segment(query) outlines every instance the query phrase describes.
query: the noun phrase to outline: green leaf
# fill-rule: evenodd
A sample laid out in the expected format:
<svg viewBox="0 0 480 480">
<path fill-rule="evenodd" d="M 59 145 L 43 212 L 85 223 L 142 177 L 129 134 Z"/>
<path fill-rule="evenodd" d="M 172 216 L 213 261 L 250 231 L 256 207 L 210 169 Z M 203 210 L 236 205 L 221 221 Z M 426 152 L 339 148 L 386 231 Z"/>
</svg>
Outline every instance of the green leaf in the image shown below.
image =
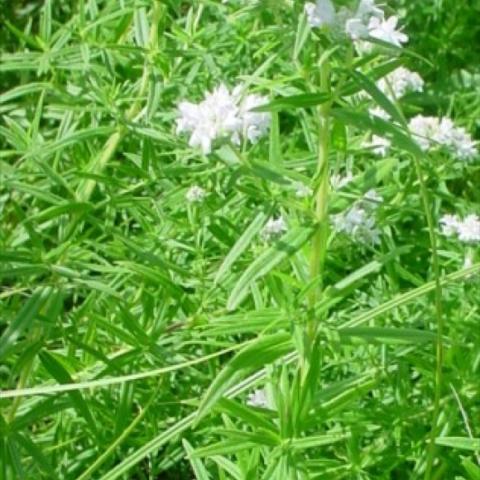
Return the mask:
<svg viewBox="0 0 480 480">
<path fill-rule="evenodd" d="M 462 450 L 476 451 L 480 451 L 480 438 L 458 437 L 436 437 L 435 443 L 440 446 L 444 446 Z"/>
<path fill-rule="evenodd" d="M 293 56 L 295 62 L 298 58 L 311 30 L 305 14 L 302 14 L 298 23 L 297 31 L 296 32 Z"/>
<path fill-rule="evenodd" d="M 242 167 L 242 170 L 249 174 L 259 178 L 285 186 L 291 182 L 285 177 L 285 171 L 278 164 L 272 166 L 271 164 L 263 163 L 259 161 L 252 161 L 250 165 Z"/>
<path fill-rule="evenodd" d="M 39 34 L 43 41 L 48 44 L 50 40 L 52 32 L 52 9 L 51 0 L 45 0 L 42 11 L 40 22 L 40 27 Z"/>
<path fill-rule="evenodd" d="M 69 214 L 80 213 L 82 214 L 89 211 L 93 209 L 93 205 L 85 202 L 69 202 L 61 205 L 55 206 L 45 209 L 41 212 L 29 218 L 29 221 L 43 222 L 44 221 L 53 219 L 62 215 Z"/>
<path fill-rule="evenodd" d="M 146 48 L 149 42 L 149 27 L 146 8 L 144 7 L 140 7 L 135 9 L 134 16 L 134 34 L 136 43 L 140 46 Z"/>
<path fill-rule="evenodd" d="M 261 336 L 241 350 L 220 372 L 210 386 L 204 396 L 197 411 L 197 418 L 198 420 L 208 413 L 229 388 L 242 380 L 250 372 L 260 368 L 274 361 L 292 350 L 293 346 L 290 334 L 284 333 L 279 333 L 266 336 Z"/>
<path fill-rule="evenodd" d="M 339 333 L 341 340 L 347 338 L 355 337 L 365 341 L 384 344 L 406 344 L 430 342 L 434 342 L 436 338 L 436 333 L 428 331 L 408 328 L 369 327 L 358 327 L 356 328 L 349 328 L 341 329 Z"/>
<path fill-rule="evenodd" d="M 198 457 L 198 455 L 194 455 L 195 451 L 189 442 L 185 439 L 183 439 L 182 442 L 184 448 L 187 454 L 188 459 L 197 480 L 210 480 L 210 476 L 205 466 L 202 461 Z"/>
<path fill-rule="evenodd" d="M 42 473 L 48 478 L 54 478 L 56 475 L 54 470 L 52 466 L 47 458 L 41 448 L 32 441 L 27 435 L 16 433 L 14 436 L 15 440 L 18 444 L 24 448 L 24 449 L 32 459 Z"/>
<path fill-rule="evenodd" d="M 374 82 L 357 70 L 350 73 L 363 90 L 367 92 L 377 104 L 379 106 L 395 121 L 406 128 L 405 122 L 403 116 L 399 112 L 397 108 L 382 91 L 378 88 Z"/>
<path fill-rule="evenodd" d="M 200 448 L 196 450 L 195 455 L 200 457 L 204 457 L 235 454 L 236 453 L 245 450 L 250 450 L 256 448 L 261 447 L 265 445 L 250 441 L 225 440 L 206 447 Z"/>
<path fill-rule="evenodd" d="M 201 325 L 197 328 L 204 330 L 203 335 L 234 335 L 248 333 L 257 333 L 261 331 L 266 333 L 272 329 L 286 328 L 290 325 L 292 320 L 286 312 L 276 308 L 256 311 L 250 311 L 216 317 L 212 318 L 209 324 Z"/>
<path fill-rule="evenodd" d="M 474 464 L 470 459 L 466 458 L 462 460 L 462 465 L 469 476 L 469 480 L 480 480 L 480 467 Z"/>
<path fill-rule="evenodd" d="M 369 77 L 374 81 L 378 80 L 384 77 L 399 67 L 403 65 L 404 60 L 400 58 L 396 58 L 396 59 L 388 61 L 373 68 L 369 72 Z M 358 93 L 361 89 L 360 85 L 354 80 L 350 80 L 341 90 L 340 97 L 352 95 Z M 362 59 L 354 65 L 358 67 L 364 63 Z"/>
<path fill-rule="evenodd" d="M 312 235 L 315 229 L 304 227 L 298 227 L 290 231 L 279 240 L 271 247 L 260 255 L 245 271 L 237 282 L 228 299 L 227 306 L 227 310 L 234 310 L 241 303 L 248 293 L 250 285 L 268 273 L 285 259 L 299 250 L 308 240 Z"/>
<path fill-rule="evenodd" d="M 277 429 L 276 425 L 269 420 L 266 416 L 256 411 L 243 403 L 228 399 L 222 398 L 217 404 L 216 408 L 219 412 L 228 414 L 231 418 L 237 418 L 242 420 L 256 429 L 263 429 L 275 433 Z"/>
<path fill-rule="evenodd" d="M 379 273 L 382 267 L 382 263 L 376 260 L 375 260 L 359 268 L 341 280 L 335 283 L 331 289 L 335 293 L 346 291 L 354 286 L 361 280 L 370 275 L 375 273 Z"/>
<path fill-rule="evenodd" d="M 262 212 L 260 212 L 242 234 L 239 238 L 222 263 L 215 276 L 214 283 L 218 284 L 230 270 L 231 267 L 249 246 L 254 237 L 259 233 L 266 219 L 266 215 Z"/>
<path fill-rule="evenodd" d="M 282 110 L 289 110 L 299 108 L 305 108 L 320 105 L 327 102 L 331 99 L 331 95 L 327 93 L 309 93 L 307 94 L 302 94 L 279 98 L 265 105 L 260 106 L 252 110 L 258 112 L 274 112 Z"/>
<path fill-rule="evenodd" d="M 347 148 L 347 131 L 345 126 L 343 122 L 338 121 L 334 121 L 334 124 L 332 130 L 332 147 L 338 151 L 345 155 Z"/>
<path fill-rule="evenodd" d="M 0 360 L 4 358 L 14 345 L 19 336 L 28 328 L 29 328 L 41 309 L 52 293 L 51 287 L 39 287 L 32 295 L 20 311 L 7 327 L 0 338 Z"/>
<path fill-rule="evenodd" d="M 343 433 L 341 434 L 329 434 L 300 438 L 289 439 L 287 442 L 289 446 L 296 450 L 303 450 L 305 449 L 328 445 L 347 439 L 350 435 Z"/>
<path fill-rule="evenodd" d="M 0 95 L 0 103 L 5 103 L 20 97 L 31 94 L 45 91 L 46 90 L 50 90 L 54 87 L 49 83 L 43 82 L 34 82 L 18 86 L 11 89 Z"/>
<path fill-rule="evenodd" d="M 228 459 L 223 456 L 218 455 L 214 455 L 209 458 L 213 461 L 221 468 L 236 480 L 246 480 L 242 473 L 239 467 L 234 463 Z"/>
<path fill-rule="evenodd" d="M 58 355 L 54 355 L 47 351 L 42 351 L 39 356 L 43 365 L 50 375 L 57 380 L 61 384 L 74 382 L 67 370 L 62 363 L 62 357 Z M 85 419 L 88 426 L 95 435 L 97 432 L 96 423 L 91 413 L 87 403 L 80 392 L 76 391 L 67 392 L 74 406 L 78 411 L 81 416 Z"/>
<path fill-rule="evenodd" d="M 350 109 L 342 108 L 331 111 L 333 116 L 347 125 L 352 125 L 362 131 L 370 130 L 373 133 L 381 137 L 387 138 L 399 148 L 404 150 L 416 156 L 423 156 L 423 153 L 417 144 L 408 134 L 398 127 L 394 126 L 393 124 L 378 117 L 367 114 L 363 112 L 358 112 Z"/>
<path fill-rule="evenodd" d="M 269 147 L 269 162 L 273 164 L 282 164 L 282 154 L 281 147 L 280 132 L 279 117 L 278 112 L 272 112 L 271 115 L 270 138 Z"/>
</svg>

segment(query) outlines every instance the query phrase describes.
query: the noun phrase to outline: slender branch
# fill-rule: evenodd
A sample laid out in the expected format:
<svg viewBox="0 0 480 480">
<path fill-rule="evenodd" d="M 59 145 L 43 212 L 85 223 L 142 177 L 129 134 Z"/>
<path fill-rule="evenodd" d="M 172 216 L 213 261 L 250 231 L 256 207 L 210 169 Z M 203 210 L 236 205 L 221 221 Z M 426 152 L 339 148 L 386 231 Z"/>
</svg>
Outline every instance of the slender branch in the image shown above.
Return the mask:
<svg viewBox="0 0 480 480">
<path fill-rule="evenodd" d="M 318 184 L 315 196 L 315 206 L 314 217 L 317 224 L 317 229 L 312 239 L 310 262 L 310 280 L 318 282 L 312 289 L 309 296 L 309 308 L 312 309 L 317 301 L 323 287 L 322 277 L 328 237 L 328 212 L 329 178 L 328 160 L 329 148 L 329 135 L 330 123 L 329 119 L 330 103 L 325 103 L 319 107 L 318 153 L 318 159 L 316 177 Z M 320 86 L 322 91 L 330 91 L 330 66 L 327 58 L 321 65 L 320 78 Z M 312 341 L 316 334 L 317 326 L 313 318 L 311 319 L 308 326 L 308 334 Z"/>
<path fill-rule="evenodd" d="M 432 264 L 435 281 L 435 305 L 437 326 L 436 349 L 435 386 L 432 426 L 428 448 L 425 475 L 425 480 L 430 480 L 435 456 L 435 439 L 437 435 L 443 376 L 443 370 L 444 348 L 443 342 L 444 320 L 442 298 L 442 286 L 440 276 L 440 270 L 434 221 L 429 201 L 428 191 L 426 186 L 420 161 L 418 157 L 414 157 L 415 166 L 420 185 L 420 191 L 427 221 L 432 252 Z"/>
</svg>

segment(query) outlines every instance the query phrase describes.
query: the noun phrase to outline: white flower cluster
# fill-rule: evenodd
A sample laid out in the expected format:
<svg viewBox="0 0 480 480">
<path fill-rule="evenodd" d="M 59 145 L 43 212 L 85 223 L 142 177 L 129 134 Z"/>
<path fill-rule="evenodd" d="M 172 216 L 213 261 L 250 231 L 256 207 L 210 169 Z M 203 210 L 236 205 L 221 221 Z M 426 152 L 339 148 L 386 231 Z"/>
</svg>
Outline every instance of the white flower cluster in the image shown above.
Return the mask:
<svg viewBox="0 0 480 480">
<path fill-rule="evenodd" d="M 440 224 L 442 229 L 442 232 L 445 236 L 450 237 L 457 235 L 459 240 L 465 243 L 471 243 L 480 242 L 480 218 L 474 214 L 467 215 L 463 220 L 456 215 L 445 214 L 440 220 Z"/>
<path fill-rule="evenodd" d="M 352 182 L 354 177 L 350 171 L 349 171 L 343 176 L 339 174 L 335 174 L 331 175 L 330 182 L 330 184 L 333 190 L 340 190 L 342 189 L 350 183 Z"/>
<path fill-rule="evenodd" d="M 267 222 L 263 228 L 262 233 L 262 237 L 267 241 L 273 238 L 278 236 L 287 231 L 287 225 L 283 217 L 281 216 L 277 218 L 270 218 Z"/>
<path fill-rule="evenodd" d="M 391 98 L 392 94 L 397 99 L 403 97 L 406 93 L 413 92 L 422 92 L 424 87 L 424 81 L 419 74 L 404 67 L 399 67 L 388 74 L 376 83 L 377 87 L 388 97 Z"/>
<path fill-rule="evenodd" d="M 464 127 L 456 127 L 451 119 L 417 115 L 409 121 L 409 129 L 416 138 L 418 144 L 422 150 L 427 151 L 437 148 L 444 148 L 452 154 L 457 156 L 459 159 L 469 161 L 474 159 L 478 154 L 476 143 Z"/>
<path fill-rule="evenodd" d="M 361 145 L 365 148 L 371 149 L 374 154 L 379 156 L 384 157 L 388 154 L 391 147 L 391 142 L 389 139 L 375 135 L 372 135 L 371 140 L 364 141 Z"/>
<path fill-rule="evenodd" d="M 199 203 L 203 201 L 205 199 L 206 195 L 206 191 L 202 188 L 196 185 L 195 185 L 191 187 L 190 187 L 186 193 L 185 197 L 188 202 L 191 203 Z"/>
<path fill-rule="evenodd" d="M 378 244 L 380 240 L 380 231 L 376 225 L 375 213 L 379 205 L 383 202 L 383 198 L 374 190 L 370 190 L 359 200 L 353 204 L 350 208 L 343 212 L 332 217 L 333 226 L 336 232 L 345 234 L 351 237 L 352 241 L 365 244 Z"/>
<path fill-rule="evenodd" d="M 304 7 L 304 10 L 307 16 L 308 22 L 311 27 L 318 27 L 331 26 L 335 24 L 336 18 L 336 14 L 335 9 L 333 5 L 330 0 L 317 0 L 316 4 L 311 2 L 307 2 Z"/>
<path fill-rule="evenodd" d="M 331 0 L 317 0 L 317 3 L 307 2 L 304 8 L 309 24 L 313 27 L 331 27 L 336 28 L 344 32 L 353 40 L 359 44 L 357 49 L 362 52 L 371 50 L 371 45 L 365 44 L 364 40 L 369 38 L 374 38 L 399 47 L 408 41 L 408 36 L 397 29 L 398 17 L 394 16 L 386 18 L 382 9 L 375 5 L 375 0 L 361 0 L 356 11 L 351 13 L 347 8 L 343 8 L 336 12 Z"/>
<path fill-rule="evenodd" d="M 223 84 L 206 94 L 203 101 L 197 104 L 186 101 L 179 102 L 176 134 L 186 132 L 191 134 L 189 142 L 190 147 L 200 147 L 204 154 L 211 153 L 213 142 L 218 139 L 229 139 L 236 144 L 240 143 L 242 136 L 253 143 L 266 133 L 270 125 L 271 117 L 269 113 L 252 112 L 254 108 L 267 103 L 267 98 L 253 94 L 243 95 L 243 86 L 236 87 L 231 93 Z"/>
<path fill-rule="evenodd" d="M 295 194 L 297 198 L 307 198 L 312 196 L 313 192 L 313 190 L 308 186 L 301 182 L 295 182 L 293 185 L 295 190 Z"/>
<path fill-rule="evenodd" d="M 255 407 L 263 408 L 267 408 L 268 404 L 266 395 L 265 390 L 261 389 L 257 389 L 252 393 L 249 394 L 247 400 L 247 405 Z"/>
</svg>

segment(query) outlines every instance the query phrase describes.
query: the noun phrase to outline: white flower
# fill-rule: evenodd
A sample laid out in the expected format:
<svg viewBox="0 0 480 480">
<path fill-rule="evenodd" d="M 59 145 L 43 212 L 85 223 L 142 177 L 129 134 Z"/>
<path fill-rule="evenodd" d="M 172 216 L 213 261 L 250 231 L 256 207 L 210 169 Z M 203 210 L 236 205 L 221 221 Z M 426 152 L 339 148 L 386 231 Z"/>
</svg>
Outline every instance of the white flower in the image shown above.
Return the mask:
<svg viewBox="0 0 480 480">
<path fill-rule="evenodd" d="M 459 217 L 456 215 L 445 214 L 440 218 L 440 223 L 442 230 L 442 234 L 448 237 L 452 236 L 458 233 L 458 228 L 460 221 Z"/>
<path fill-rule="evenodd" d="M 463 221 L 459 223 L 458 228 L 457 226 L 459 240 L 467 243 L 478 242 L 480 241 L 480 218 L 474 214 L 469 214 Z"/>
<path fill-rule="evenodd" d="M 383 201 L 382 197 L 378 195 L 376 191 L 371 190 L 365 194 L 363 198 L 356 202 L 348 209 L 340 214 L 334 215 L 332 218 L 333 227 L 339 233 L 343 233 L 351 237 L 353 241 L 366 244 L 378 244 L 380 240 L 380 231 L 376 225 L 375 212 L 379 204 Z"/>
<path fill-rule="evenodd" d="M 369 109 L 369 113 L 371 116 L 375 116 L 380 118 L 384 120 L 388 120 L 390 119 L 390 115 L 384 110 L 380 107 L 376 106 L 378 107 L 373 107 Z"/>
<path fill-rule="evenodd" d="M 362 145 L 363 147 L 371 149 L 374 154 L 384 157 L 387 155 L 391 147 L 391 142 L 389 139 L 375 135 L 372 135 L 371 141 L 365 141 Z"/>
<path fill-rule="evenodd" d="M 439 126 L 439 122 L 438 118 L 434 117 L 428 117 L 420 115 L 417 115 L 410 120 L 409 124 L 409 128 L 412 133 L 416 136 L 416 140 L 421 149 L 425 151 L 431 148 L 433 139 L 438 136 Z"/>
<path fill-rule="evenodd" d="M 368 26 L 371 18 L 384 19 L 384 11 L 376 6 L 374 0 L 361 0 L 354 17 L 350 18 L 346 20 L 345 29 L 347 35 L 354 40 L 358 40 L 367 38 L 369 34 L 369 30 Z"/>
<path fill-rule="evenodd" d="M 330 0 L 317 0 L 316 4 L 311 2 L 307 2 L 304 7 L 308 22 L 311 27 L 318 27 L 331 26 L 335 24 L 336 17 L 335 8 Z"/>
<path fill-rule="evenodd" d="M 364 209 L 355 205 L 345 213 L 336 215 L 332 217 L 334 229 L 339 233 L 343 233 L 351 237 L 353 241 L 361 243 L 371 244 L 375 244 L 379 243 L 379 231 L 375 225 L 375 219 Z"/>
<path fill-rule="evenodd" d="M 249 94 L 240 102 L 239 111 L 239 115 L 242 122 L 242 127 L 241 131 L 244 137 L 245 137 L 252 143 L 256 143 L 258 139 L 265 135 L 270 127 L 271 119 L 271 115 L 266 112 L 252 112 L 253 109 L 269 102 L 266 97 L 254 94 Z"/>
<path fill-rule="evenodd" d="M 394 97 L 398 99 L 402 97 L 407 93 L 412 92 L 423 92 L 424 82 L 418 73 L 411 71 L 404 67 L 399 67 L 387 75 L 376 83 L 377 87 L 388 97 L 392 97 L 391 93 L 393 92 Z"/>
<path fill-rule="evenodd" d="M 348 173 L 344 176 L 343 176 L 339 174 L 333 174 L 331 177 L 330 182 L 332 189 L 336 190 L 340 190 L 346 186 L 353 180 L 353 176 L 351 172 L 346 172 Z"/>
<path fill-rule="evenodd" d="M 369 20 L 372 16 L 380 19 L 384 19 L 384 13 L 382 9 L 376 6 L 374 0 L 361 0 L 357 9 L 356 17 L 365 20 Z"/>
<path fill-rule="evenodd" d="M 242 125 L 239 116 L 238 107 L 235 102 L 235 98 L 230 94 L 226 86 L 222 84 L 213 91 L 206 94 L 204 100 L 199 104 L 193 104 L 189 102 L 181 102 L 178 107 L 179 116 L 177 120 L 177 133 L 187 132 L 191 132 L 189 144 L 192 147 L 200 147 L 204 154 L 210 153 L 213 141 L 218 138 L 229 137 L 240 129 Z"/>
<path fill-rule="evenodd" d="M 478 153 L 476 148 L 476 144 L 466 130 L 461 127 L 456 127 L 452 120 L 448 118 L 443 118 L 438 121 L 438 126 L 436 132 L 434 132 L 433 139 L 438 145 L 447 147 L 451 152 L 462 160 L 472 160 Z"/>
<path fill-rule="evenodd" d="M 369 35 L 374 38 L 389 43 L 398 47 L 402 47 L 402 44 L 408 42 L 408 36 L 399 30 L 397 31 L 398 17 L 394 16 L 390 17 L 387 19 L 383 19 L 373 16 L 375 17 L 371 17 L 368 25 Z"/>
<path fill-rule="evenodd" d="M 353 40 L 359 40 L 368 37 L 368 32 L 369 34 L 368 28 L 360 18 L 351 18 L 346 21 L 345 28 L 346 34 Z"/>
<path fill-rule="evenodd" d="M 460 127 L 456 127 L 452 120 L 448 118 L 427 117 L 419 115 L 411 119 L 409 123 L 409 130 L 416 136 L 416 140 L 422 150 L 427 151 L 436 147 L 445 149 L 462 160 L 468 161 L 474 159 L 478 154 L 476 143 L 464 128 Z"/>
<path fill-rule="evenodd" d="M 190 187 L 187 192 L 185 197 L 188 202 L 193 203 L 197 203 L 201 202 L 205 199 L 206 195 L 206 191 L 202 188 L 196 185 L 195 185 L 191 187 Z"/>
<path fill-rule="evenodd" d="M 354 46 L 356 51 L 358 55 L 363 56 L 361 55 L 366 55 L 372 52 L 373 50 L 373 46 L 370 42 L 362 40 L 357 40 L 355 41 L 354 42 Z"/>
<path fill-rule="evenodd" d="M 462 160 L 473 160 L 478 154 L 477 146 L 470 135 L 465 129 L 461 127 L 457 127 L 452 131 L 450 141 L 450 146 L 454 155 L 455 155 Z"/>
<path fill-rule="evenodd" d="M 206 93 L 203 101 L 198 104 L 184 101 L 178 104 L 177 133 L 187 132 L 191 134 L 189 142 L 190 147 L 200 147 L 204 154 L 211 153 L 213 141 L 225 138 L 239 144 L 241 135 L 253 143 L 268 130 L 270 119 L 270 114 L 264 113 L 251 112 L 252 109 L 267 102 L 265 98 L 257 95 L 248 95 L 244 98 L 239 94 L 243 87 L 237 87 L 231 94 L 226 86 L 222 84 L 211 92 Z"/>
<path fill-rule="evenodd" d="M 383 203 L 383 198 L 376 190 L 372 189 L 369 189 L 364 195 L 362 203 L 368 208 L 372 209 L 376 209 L 379 205 Z"/>
<path fill-rule="evenodd" d="M 249 394 L 247 400 L 247 405 L 255 407 L 266 408 L 267 408 L 268 404 L 266 395 L 265 390 L 261 389 L 257 389 L 252 393 Z"/>
<path fill-rule="evenodd" d="M 480 242 L 480 218 L 474 214 L 469 214 L 462 220 L 456 215 L 452 215 L 446 214 L 440 218 L 440 224 L 442 228 L 442 233 L 446 236 L 450 237 L 456 234 L 458 235 L 458 239 L 463 242 L 468 243 Z"/>
<path fill-rule="evenodd" d="M 301 198 L 306 198 L 311 196 L 313 192 L 311 188 L 301 182 L 296 182 L 294 183 L 295 193 L 296 197 Z"/>
<path fill-rule="evenodd" d="M 285 221 L 281 215 L 280 217 L 276 218 L 270 218 L 267 222 L 263 228 L 262 233 L 262 237 L 266 240 L 270 240 L 270 239 L 279 235 L 283 233 L 287 230 L 287 226 Z"/>
</svg>

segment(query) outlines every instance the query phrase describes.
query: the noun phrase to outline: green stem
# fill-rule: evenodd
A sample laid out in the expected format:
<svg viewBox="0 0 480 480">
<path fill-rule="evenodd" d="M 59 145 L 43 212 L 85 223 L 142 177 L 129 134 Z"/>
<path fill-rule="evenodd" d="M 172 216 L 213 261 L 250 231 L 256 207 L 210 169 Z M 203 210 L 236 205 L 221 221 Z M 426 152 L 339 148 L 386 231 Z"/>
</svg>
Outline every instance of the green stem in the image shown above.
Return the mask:
<svg viewBox="0 0 480 480">
<path fill-rule="evenodd" d="M 316 177 L 316 183 L 318 184 L 315 195 L 315 203 L 314 218 L 317 225 L 317 229 L 312 240 L 310 262 L 310 280 L 316 282 L 309 295 L 308 304 L 310 309 L 313 309 L 322 291 L 323 285 L 322 279 L 328 236 L 328 213 L 329 179 L 328 157 L 329 151 L 329 136 L 330 122 L 329 118 L 330 104 L 326 103 L 319 107 L 318 154 L 318 159 Z M 320 77 L 320 86 L 322 91 L 330 91 L 330 68 L 328 58 L 321 64 Z M 317 325 L 314 319 L 310 319 L 308 327 L 308 335 L 312 341 L 316 335 Z"/>
<path fill-rule="evenodd" d="M 419 159 L 415 156 L 414 161 L 420 185 L 420 191 L 427 221 L 432 252 L 432 263 L 435 280 L 435 303 L 437 326 L 436 349 L 435 387 L 432 426 L 427 455 L 425 476 L 425 480 L 430 480 L 435 456 L 435 439 L 437 435 L 440 410 L 440 405 L 443 375 L 443 369 L 444 347 L 443 343 L 444 321 L 442 298 L 442 288 L 440 276 L 440 270 L 435 229 L 432 212 L 430 207 L 427 188 L 424 179 L 421 165 Z"/>
</svg>

